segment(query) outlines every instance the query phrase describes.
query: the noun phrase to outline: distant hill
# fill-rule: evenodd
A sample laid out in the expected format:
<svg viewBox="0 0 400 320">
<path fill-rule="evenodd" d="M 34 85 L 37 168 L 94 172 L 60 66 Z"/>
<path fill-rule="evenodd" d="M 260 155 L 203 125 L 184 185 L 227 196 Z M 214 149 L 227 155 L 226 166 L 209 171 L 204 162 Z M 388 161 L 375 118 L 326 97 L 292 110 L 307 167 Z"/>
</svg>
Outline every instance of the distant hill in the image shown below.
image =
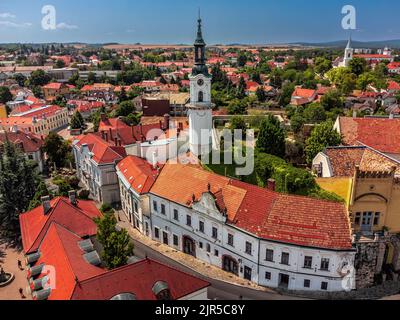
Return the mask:
<svg viewBox="0 0 400 320">
<path fill-rule="evenodd" d="M 396 39 L 398 40 L 375 41 L 362 42 L 353 40 L 352 43 L 353 48 L 367 48 L 376 49 L 383 48 L 386 46 L 393 48 L 400 48 L 400 39 Z M 348 40 L 339 40 L 341 41 L 328 42 L 314 43 L 310 43 L 304 42 L 294 43 L 294 44 L 303 46 L 322 47 L 333 47 L 342 48 L 346 47 Z"/>
</svg>

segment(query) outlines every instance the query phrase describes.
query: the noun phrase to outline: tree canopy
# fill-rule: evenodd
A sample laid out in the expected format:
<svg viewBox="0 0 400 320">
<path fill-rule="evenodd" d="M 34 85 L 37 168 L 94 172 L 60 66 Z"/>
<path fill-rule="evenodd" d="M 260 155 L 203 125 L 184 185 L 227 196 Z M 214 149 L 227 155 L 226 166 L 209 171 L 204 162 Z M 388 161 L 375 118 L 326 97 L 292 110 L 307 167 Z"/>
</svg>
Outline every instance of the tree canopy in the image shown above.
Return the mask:
<svg viewBox="0 0 400 320">
<path fill-rule="evenodd" d="M 285 132 L 277 118 L 270 114 L 267 119 L 263 120 L 261 123 L 260 130 L 256 146 L 259 151 L 283 158 L 285 154 Z"/>
</svg>

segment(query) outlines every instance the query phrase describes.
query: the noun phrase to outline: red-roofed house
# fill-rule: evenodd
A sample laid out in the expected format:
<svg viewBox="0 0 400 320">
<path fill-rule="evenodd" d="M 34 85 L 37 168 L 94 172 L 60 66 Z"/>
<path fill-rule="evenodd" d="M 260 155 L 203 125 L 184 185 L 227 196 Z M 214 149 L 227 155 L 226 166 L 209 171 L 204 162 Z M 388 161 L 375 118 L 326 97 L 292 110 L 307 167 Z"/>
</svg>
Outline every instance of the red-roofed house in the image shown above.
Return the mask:
<svg viewBox="0 0 400 320">
<path fill-rule="evenodd" d="M 15 130 L 8 132 L 0 131 L 0 153 L 4 143 L 8 140 L 19 148 L 19 150 L 25 154 L 26 159 L 34 161 L 38 164 L 38 171 L 42 173 L 44 166 L 44 156 L 41 149 L 43 145 L 44 141 L 40 138 L 31 133 L 28 133 L 14 128 Z"/>
<path fill-rule="evenodd" d="M 316 99 L 317 95 L 317 91 L 312 89 L 304 89 L 300 87 L 297 87 L 293 93 L 292 96 L 291 102 L 290 104 L 295 106 L 304 105 L 312 102 Z"/>
<path fill-rule="evenodd" d="M 133 129 L 122 121 L 121 119 L 117 118 L 108 119 L 103 113 L 99 124 L 99 131 L 106 140 L 113 142 L 117 145 L 120 143 L 123 146 L 128 146 L 133 144 L 137 141 L 134 136 Z"/>
<path fill-rule="evenodd" d="M 152 186 L 146 194 L 148 200 L 140 202 L 141 209 L 148 210 L 146 217 L 152 221 L 144 229 L 143 233 L 153 239 L 201 260 L 263 286 L 284 288 L 293 290 L 334 291 L 343 291 L 344 277 L 348 277 L 350 288 L 355 288 L 354 273 L 347 273 L 348 268 L 354 265 L 355 253 L 352 242 L 348 213 L 344 204 L 304 197 L 281 194 L 274 192 L 274 182 L 269 180 L 269 189 L 264 189 L 214 174 L 194 165 L 166 163 L 156 177 L 152 176 Z M 122 179 L 135 182 L 136 176 L 141 181 L 149 176 L 149 172 L 144 173 L 137 163 L 126 163 L 120 170 Z M 126 187 L 132 186 L 127 182 Z"/>
<path fill-rule="evenodd" d="M 387 66 L 389 73 L 396 74 L 400 74 L 400 62 L 392 62 L 387 65 Z"/>
<path fill-rule="evenodd" d="M 120 141 L 108 141 L 100 134 L 89 134 L 78 138 L 73 143 L 73 148 L 77 169 L 77 174 L 81 181 L 90 192 L 93 198 L 102 203 L 112 204 L 120 202 L 120 197 L 118 181 L 116 173 L 116 164 L 126 156 L 126 152 Z"/>
<path fill-rule="evenodd" d="M 56 83 L 50 83 L 42 87 L 45 99 L 50 102 L 55 100 L 58 96 L 63 96 L 69 93 L 69 88 L 66 84 L 60 83 L 54 82 Z"/>
<path fill-rule="evenodd" d="M 363 144 L 373 148 L 385 154 L 393 156 L 397 158 L 400 157 L 400 119 L 378 118 L 361 118 L 339 117 L 338 118 L 335 124 L 335 129 L 342 135 L 344 144 L 348 146 L 353 146 Z"/>
<path fill-rule="evenodd" d="M 71 193 L 69 198 L 57 198 L 50 201 L 48 197 L 43 198 L 43 205 L 19 216 L 24 252 L 26 256 L 27 266 L 28 291 L 32 294 L 33 300 L 161 300 L 162 298 L 172 300 L 198 300 L 207 299 L 207 290 L 209 283 L 187 274 L 148 259 L 109 271 L 105 269 L 97 250 L 98 246 L 96 238 L 97 228 L 93 218 L 102 216 L 93 201 L 76 201 L 75 194 Z"/>
</svg>

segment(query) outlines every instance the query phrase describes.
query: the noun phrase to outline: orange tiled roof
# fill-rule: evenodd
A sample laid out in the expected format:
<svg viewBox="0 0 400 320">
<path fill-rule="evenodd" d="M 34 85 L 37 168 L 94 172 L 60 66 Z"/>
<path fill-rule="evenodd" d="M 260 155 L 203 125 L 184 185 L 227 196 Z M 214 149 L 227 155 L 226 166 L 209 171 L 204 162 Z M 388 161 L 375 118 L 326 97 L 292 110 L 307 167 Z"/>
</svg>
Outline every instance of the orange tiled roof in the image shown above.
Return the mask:
<svg viewBox="0 0 400 320">
<path fill-rule="evenodd" d="M 197 166 L 167 163 L 164 167 L 156 181 L 151 189 L 151 193 L 188 207 L 193 204 L 193 194 L 196 201 L 207 191 L 209 183 L 216 199 L 222 199 L 227 211 L 228 222 L 237 227 L 265 239 L 306 246 L 342 250 L 350 250 L 352 247 L 349 224 L 347 213 L 343 204 L 304 197 L 281 194 L 214 174 L 201 169 Z"/>
</svg>

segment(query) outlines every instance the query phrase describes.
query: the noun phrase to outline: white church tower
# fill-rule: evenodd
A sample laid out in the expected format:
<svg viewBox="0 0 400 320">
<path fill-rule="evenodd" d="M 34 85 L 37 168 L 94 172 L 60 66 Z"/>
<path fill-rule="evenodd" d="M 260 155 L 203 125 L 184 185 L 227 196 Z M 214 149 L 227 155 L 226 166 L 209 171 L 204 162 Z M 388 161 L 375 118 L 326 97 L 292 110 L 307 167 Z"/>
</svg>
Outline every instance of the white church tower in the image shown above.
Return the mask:
<svg viewBox="0 0 400 320">
<path fill-rule="evenodd" d="M 199 156 L 210 153 L 212 145 L 212 113 L 211 90 L 211 81 L 212 77 L 209 73 L 206 64 L 206 44 L 203 39 L 201 25 L 202 21 L 199 14 L 197 37 L 194 45 L 195 49 L 195 64 L 189 77 L 190 83 L 190 104 L 187 104 L 189 121 L 189 136 L 190 150 L 194 155 Z"/>
<path fill-rule="evenodd" d="M 346 67 L 348 67 L 350 62 L 353 58 L 354 50 L 352 47 L 351 41 L 351 37 L 350 37 L 346 47 L 345 50 L 343 62 L 342 62 L 341 66 Z"/>
</svg>

